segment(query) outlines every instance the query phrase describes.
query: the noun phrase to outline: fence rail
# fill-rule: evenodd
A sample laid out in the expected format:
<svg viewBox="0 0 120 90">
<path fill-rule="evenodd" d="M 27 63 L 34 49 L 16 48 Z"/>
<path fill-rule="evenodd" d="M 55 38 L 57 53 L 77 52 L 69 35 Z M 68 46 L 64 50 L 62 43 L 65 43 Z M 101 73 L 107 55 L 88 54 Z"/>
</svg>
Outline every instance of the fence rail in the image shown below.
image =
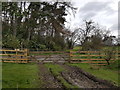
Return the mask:
<svg viewBox="0 0 120 90">
<path fill-rule="evenodd" d="M 11 50 L 1 49 L 0 52 L 0 56 L 2 56 L 0 59 L 2 60 L 0 62 L 5 62 L 18 63 L 28 63 L 29 62 L 28 53 L 28 49 L 21 50 L 17 49 L 15 50 Z"/>
<path fill-rule="evenodd" d="M 104 51 L 70 51 L 70 63 L 88 63 L 94 65 L 108 65 L 108 63 L 106 59 L 107 56 Z M 115 60 L 119 60 L 120 55 L 120 51 L 112 51 L 116 54 L 113 55 L 115 56 L 111 58 L 109 62 L 109 63 L 113 63 Z"/>
</svg>

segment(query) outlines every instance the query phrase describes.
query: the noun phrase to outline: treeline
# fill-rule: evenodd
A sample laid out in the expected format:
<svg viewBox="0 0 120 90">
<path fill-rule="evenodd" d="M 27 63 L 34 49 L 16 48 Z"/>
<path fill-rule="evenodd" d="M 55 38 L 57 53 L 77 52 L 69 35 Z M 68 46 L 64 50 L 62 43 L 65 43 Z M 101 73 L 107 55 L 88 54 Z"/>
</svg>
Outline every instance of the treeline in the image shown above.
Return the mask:
<svg viewBox="0 0 120 90">
<path fill-rule="evenodd" d="M 67 34 L 67 33 L 64 27 L 65 17 L 63 17 L 67 15 L 66 13 L 66 9 L 74 9 L 69 2 L 3 2 L 2 5 L 2 33 L 3 41 L 2 39 L 3 47 L 4 48 L 11 48 L 15 49 L 16 48 L 26 48 L 35 49 L 60 50 L 67 48 L 67 46 L 64 35 Z"/>
<path fill-rule="evenodd" d="M 91 20 L 89 21 L 85 21 L 84 26 L 85 27 L 80 27 L 75 29 L 71 31 L 70 30 L 65 28 L 65 24 L 64 24 L 66 21 L 65 16 L 67 16 L 67 11 L 71 10 L 75 12 L 76 8 L 74 8 L 70 2 L 3 2 L 2 5 L 2 44 L 3 48 L 9 48 L 14 49 L 19 48 L 21 49 L 26 48 L 40 50 L 56 50 L 71 49 L 76 45 L 74 44 L 78 43 L 78 45 L 82 45 L 84 50 L 85 48 L 86 50 L 95 49 L 100 49 L 100 46 L 105 45 L 112 45 L 114 36 L 110 35 L 108 31 L 106 30 L 107 31 L 102 30 L 99 26 L 95 25 Z"/>
</svg>

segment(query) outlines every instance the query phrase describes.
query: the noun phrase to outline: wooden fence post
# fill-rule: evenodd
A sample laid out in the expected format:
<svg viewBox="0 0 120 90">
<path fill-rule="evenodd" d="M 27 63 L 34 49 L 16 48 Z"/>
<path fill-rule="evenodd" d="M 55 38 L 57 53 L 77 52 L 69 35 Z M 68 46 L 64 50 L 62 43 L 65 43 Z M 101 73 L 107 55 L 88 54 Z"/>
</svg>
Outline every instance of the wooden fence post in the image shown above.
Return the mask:
<svg viewBox="0 0 120 90">
<path fill-rule="evenodd" d="M 69 51 L 69 63 L 71 63 L 71 51 Z"/>
<path fill-rule="evenodd" d="M 26 58 L 27 58 L 26 62 L 28 63 L 28 49 L 24 50 L 26 51 Z"/>
<path fill-rule="evenodd" d="M 15 61 L 18 62 L 17 59 L 17 49 L 15 49 L 16 55 L 16 61 L 15 59 L 14 62 L 15 64 Z"/>
<path fill-rule="evenodd" d="M 86 52 L 88 53 L 88 63 L 89 61 L 91 65 L 92 63 L 90 56 L 90 51 Z"/>
</svg>

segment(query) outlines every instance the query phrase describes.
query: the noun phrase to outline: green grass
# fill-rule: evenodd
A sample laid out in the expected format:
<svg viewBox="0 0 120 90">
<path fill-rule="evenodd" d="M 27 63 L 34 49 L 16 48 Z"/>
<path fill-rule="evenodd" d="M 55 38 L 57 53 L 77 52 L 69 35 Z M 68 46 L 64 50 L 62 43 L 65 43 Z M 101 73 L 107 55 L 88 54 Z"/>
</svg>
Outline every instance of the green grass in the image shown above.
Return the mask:
<svg viewBox="0 0 120 90">
<path fill-rule="evenodd" d="M 2 68 L 2 76 L 3 74 L 2 81 L 2 87 L 5 88 L 37 88 L 38 86 L 39 81 L 38 78 L 38 69 L 37 65 L 33 63 L 25 64 L 21 64 L 7 63 L 3 63 Z"/>
<path fill-rule="evenodd" d="M 77 46 L 73 48 L 72 51 L 77 51 L 82 49 L 82 47 L 81 46 Z"/>
<path fill-rule="evenodd" d="M 55 75 L 59 75 L 60 72 L 64 71 L 64 68 L 60 67 L 59 65 L 55 64 L 46 63 L 45 65 L 49 70 L 51 68 L 53 72 Z"/>
<path fill-rule="evenodd" d="M 78 87 L 70 84 L 59 74 L 63 71 L 65 71 L 65 69 L 58 65 L 54 64 L 45 64 L 45 65 L 47 68 L 52 70 L 54 76 L 57 77 L 58 80 L 67 88 L 78 88 Z"/>
<path fill-rule="evenodd" d="M 115 71 L 119 71 L 120 73 L 120 60 L 116 60 L 114 61 L 116 62 L 112 63 L 106 67 L 104 67 Z"/>
<path fill-rule="evenodd" d="M 88 64 L 81 63 L 78 63 L 74 64 L 68 64 L 74 66 L 81 68 L 87 72 L 88 72 L 97 77 L 105 80 L 108 80 L 114 84 L 118 86 L 120 86 L 120 81 L 118 79 L 118 75 L 119 73 L 117 71 L 106 68 L 92 69 L 90 65 Z"/>
<path fill-rule="evenodd" d="M 82 46 L 77 46 L 73 48 L 72 51 L 77 51 L 82 49 Z M 107 49 L 111 49 L 113 47 L 109 46 L 105 46 L 101 49 L 103 50 Z M 120 46 L 115 46 L 115 49 L 113 50 L 120 50 Z"/>
</svg>

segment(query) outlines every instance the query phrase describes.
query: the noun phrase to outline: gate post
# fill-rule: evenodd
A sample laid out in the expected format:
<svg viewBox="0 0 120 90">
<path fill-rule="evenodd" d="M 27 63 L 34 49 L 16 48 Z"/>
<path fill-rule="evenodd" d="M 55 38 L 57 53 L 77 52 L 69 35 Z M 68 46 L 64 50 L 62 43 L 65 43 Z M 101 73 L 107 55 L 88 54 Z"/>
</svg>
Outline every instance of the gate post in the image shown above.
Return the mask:
<svg viewBox="0 0 120 90">
<path fill-rule="evenodd" d="M 16 54 L 15 55 L 16 60 L 14 60 L 14 63 L 18 63 L 19 62 L 18 57 L 17 58 L 18 52 L 16 48 L 15 50 Z"/>
<path fill-rule="evenodd" d="M 27 64 L 29 59 L 28 57 L 29 53 L 28 55 L 28 49 L 23 50 L 25 51 L 26 60 Z"/>
<path fill-rule="evenodd" d="M 26 54 L 27 52 L 27 63 L 29 63 L 29 50 L 28 48 Z"/>
</svg>

